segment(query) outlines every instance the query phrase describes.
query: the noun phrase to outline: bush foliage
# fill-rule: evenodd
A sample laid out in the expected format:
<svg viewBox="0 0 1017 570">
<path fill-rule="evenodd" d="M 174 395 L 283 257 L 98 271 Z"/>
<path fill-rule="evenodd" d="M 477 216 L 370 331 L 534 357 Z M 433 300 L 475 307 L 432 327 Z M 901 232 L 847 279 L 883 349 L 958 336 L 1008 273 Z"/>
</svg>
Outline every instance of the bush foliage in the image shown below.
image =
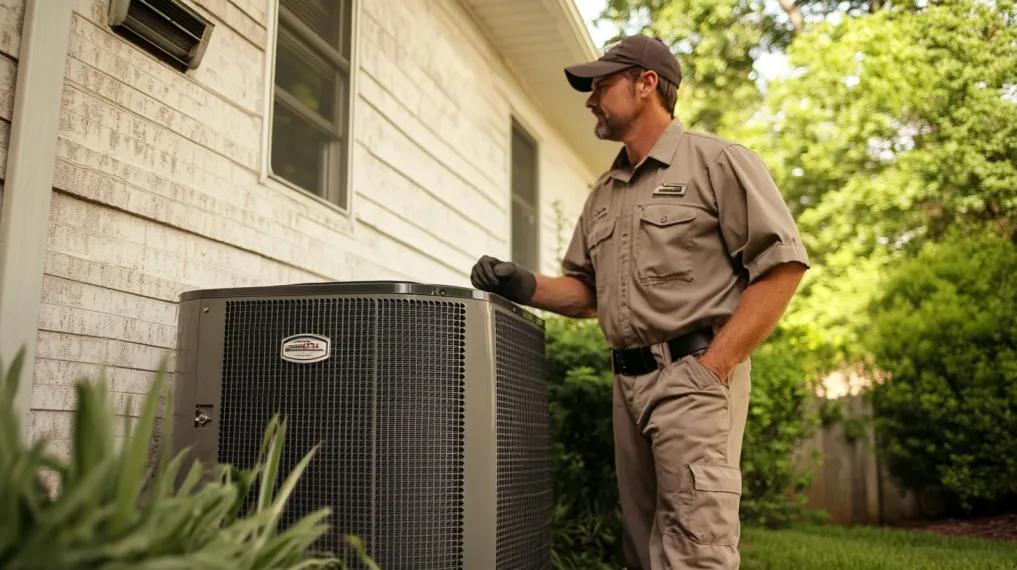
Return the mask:
<svg viewBox="0 0 1017 570">
<path fill-rule="evenodd" d="M 956 509 L 971 511 L 1017 503 L 1017 387 L 1017 246 L 991 233 L 954 233 L 939 243 L 928 243 L 915 258 L 901 263 L 883 291 L 885 295 L 873 308 L 874 329 L 868 340 L 878 368 L 889 373 L 889 379 L 874 390 L 873 399 L 879 437 L 879 449 L 892 474 L 906 486 L 917 491 L 929 510 Z"/>
<path fill-rule="evenodd" d="M 309 515 L 283 531 L 276 528 L 288 498 L 314 452 L 310 451 L 288 476 L 278 472 L 286 425 L 275 418 L 267 426 L 258 463 L 249 471 L 225 465 L 216 466 L 209 476 L 199 463 L 192 464 L 178 487 L 175 482 L 184 465 L 184 454 L 171 459 L 164 451 L 150 470 L 149 451 L 155 429 L 162 382 L 161 374 L 131 434 L 120 447 L 113 442 L 113 419 L 102 383 L 78 383 L 70 459 L 64 461 L 46 453 L 43 441 L 28 447 L 23 442 L 18 414 L 13 405 L 23 354 L 18 356 L 5 376 L 0 374 L 0 567 L 6 569 L 62 569 L 145 570 L 317 568 L 339 564 L 333 558 L 315 558 L 307 552 L 326 529 L 327 508 Z M 48 489 L 40 475 L 47 471 L 56 477 L 56 491 Z M 255 507 L 243 509 L 249 492 L 255 493 Z"/>
<path fill-rule="evenodd" d="M 594 321 L 582 321 L 558 318 L 547 319 L 547 357 L 550 407 L 553 442 L 554 489 L 556 500 L 552 524 L 552 554 L 555 568 L 577 569 L 619 568 L 621 523 L 614 469 L 612 427 L 612 376 L 609 352 L 600 330 Z"/>
<path fill-rule="evenodd" d="M 768 340 L 755 351 L 752 357 L 752 388 L 742 453 L 743 493 L 741 504 L 742 521 L 753 524 L 777 527 L 816 516 L 807 509 L 804 492 L 812 482 L 810 459 L 799 454 L 799 447 L 818 425 L 818 416 L 807 412 L 812 392 L 808 378 L 812 375 L 811 361 L 803 332 L 789 327 L 779 327 Z"/>
</svg>

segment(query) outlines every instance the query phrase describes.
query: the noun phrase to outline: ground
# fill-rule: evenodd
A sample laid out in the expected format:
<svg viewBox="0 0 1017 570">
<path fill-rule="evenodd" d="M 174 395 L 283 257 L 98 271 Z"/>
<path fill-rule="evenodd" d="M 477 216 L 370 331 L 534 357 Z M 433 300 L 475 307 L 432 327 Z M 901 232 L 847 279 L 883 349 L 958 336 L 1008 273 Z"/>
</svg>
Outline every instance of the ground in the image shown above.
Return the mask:
<svg viewBox="0 0 1017 570">
<path fill-rule="evenodd" d="M 925 521 L 907 525 L 911 529 L 932 532 L 943 535 L 1008 541 L 1017 542 L 1017 513 L 989 517 L 985 517 L 970 519 L 947 519 L 932 521 Z"/>
</svg>

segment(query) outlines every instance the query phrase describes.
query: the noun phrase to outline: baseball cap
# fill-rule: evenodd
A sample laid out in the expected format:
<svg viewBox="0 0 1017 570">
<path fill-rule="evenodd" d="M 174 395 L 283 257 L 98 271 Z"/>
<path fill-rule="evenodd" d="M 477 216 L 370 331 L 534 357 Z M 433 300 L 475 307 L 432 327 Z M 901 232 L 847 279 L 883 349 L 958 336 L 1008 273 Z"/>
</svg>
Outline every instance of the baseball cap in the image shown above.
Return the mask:
<svg viewBox="0 0 1017 570">
<path fill-rule="evenodd" d="M 678 86 L 682 76 L 679 62 L 666 45 L 661 40 L 643 35 L 635 35 L 622 38 L 595 61 L 565 67 L 565 74 L 571 86 L 579 92 L 591 92 L 593 79 L 633 67 L 639 67 L 655 71 L 661 77 Z"/>
</svg>

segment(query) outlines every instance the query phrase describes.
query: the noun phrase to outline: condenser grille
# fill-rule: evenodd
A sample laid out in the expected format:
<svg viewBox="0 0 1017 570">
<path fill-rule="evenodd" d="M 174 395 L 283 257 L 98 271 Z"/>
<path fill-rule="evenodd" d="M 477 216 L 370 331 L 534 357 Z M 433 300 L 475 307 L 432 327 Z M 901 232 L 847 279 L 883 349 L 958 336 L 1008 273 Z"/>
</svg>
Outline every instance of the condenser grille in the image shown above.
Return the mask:
<svg viewBox="0 0 1017 570">
<path fill-rule="evenodd" d="M 331 507 L 330 532 L 315 545 L 316 549 L 344 553 L 342 535 L 360 535 L 373 558 L 385 568 L 459 568 L 462 548 L 462 466 L 465 310 L 461 303 L 352 298 L 233 301 L 227 303 L 219 439 L 219 461 L 246 468 L 255 464 L 264 427 L 273 414 L 280 413 L 288 424 L 281 470 L 286 474 L 314 445 L 321 445 L 292 496 L 282 521 L 283 527 L 320 508 Z M 280 359 L 281 340 L 297 334 L 323 335 L 331 340 L 331 358 L 316 363 L 293 363 Z M 347 554 L 343 556 L 352 568 L 360 565 Z"/>
<path fill-rule="evenodd" d="M 371 416 L 374 404 L 374 374 L 371 366 L 376 352 L 375 302 L 368 299 L 304 299 L 296 300 L 256 300 L 227 303 L 218 461 L 249 469 L 256 462 L 265 425 L 276 412 L 288 422 L 280 472 L 287 474 L 312 447 L 320 446 L 290 500 L 281 522 L 285 527 L 318 508 L 332 507 L 331 530 L 315 547 L 334 552 L 340 551 L 342 534 L 355 534 L 370 542 L 373 537 L 370 517 L 373 449 Z M 308 332 L 331 338 L 332 358 L 312 364 L 291 363 L 280 359 L 282 338 Z M 252 492 L 247 502 L 255 500 Z"/>
<path fill-rule="evenodd" d="M 463 465 L 465 385 L 465 306 L 460 303 L 386 299 L 379 301 L 377 370 L 378 384 L 376 509 L 378 552 L 375 558 L 382 568 L 459 569 L 462 563 L 463 531 Z"/>
<path fill-rule="evenodd" d="M 498 311 L 495 318 L 496 339 L 497 457 L 497 568 L 507 570 L 548 568 L 550 559 L 549 521 L 552 504 L 552 489 L 548 405 L 544 366 L 544 338 L 540 328 L 511 315 Z"/>
</svg>

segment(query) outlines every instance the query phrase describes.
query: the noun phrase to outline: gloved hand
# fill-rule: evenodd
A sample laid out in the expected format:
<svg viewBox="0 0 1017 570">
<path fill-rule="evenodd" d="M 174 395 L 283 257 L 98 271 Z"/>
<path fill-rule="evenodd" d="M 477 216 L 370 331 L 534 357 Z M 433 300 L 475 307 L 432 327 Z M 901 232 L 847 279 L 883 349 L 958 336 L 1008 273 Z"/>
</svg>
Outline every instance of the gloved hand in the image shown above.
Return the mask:
<svg viewBox="0 0 1017 570">
<path fill-rule="evenodd" d="M 481 257 L 473 267 L 471 275 L 471 281 L 475 288 L 495 293 L 515 302 L 525 304 L 531 300 L 536 287 L 536 279 L 533 273 L 520 265 L 510 262 L 504 262 L 496 258 L 486 255 Z"/>
</svg>

